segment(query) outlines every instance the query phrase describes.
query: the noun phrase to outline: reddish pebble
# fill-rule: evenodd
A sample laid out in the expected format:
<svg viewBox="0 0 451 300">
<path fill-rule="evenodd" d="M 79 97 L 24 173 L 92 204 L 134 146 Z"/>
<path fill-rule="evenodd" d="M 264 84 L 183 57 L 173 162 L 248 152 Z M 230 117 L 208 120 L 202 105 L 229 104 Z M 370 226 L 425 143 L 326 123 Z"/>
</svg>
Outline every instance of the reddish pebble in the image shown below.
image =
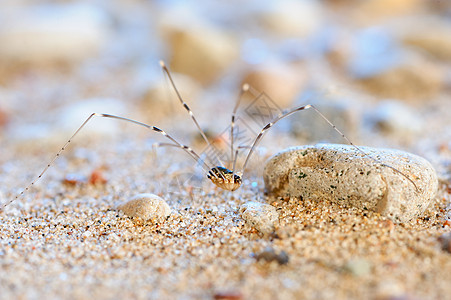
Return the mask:
<svg viewBox="0 0 451 300">
<path fill-rule="evenodd" d="M 231 292 L 218 292 L 214 294 L 213 298 L 218 300 L 221 299 L 238 300 L 243 299 L 243 297 L 241 293 L 239 292 L 229 291 Z"/>
<path fill-rule="evenodd" d="M 103 175 L 102 171 L 98 169 L 97 169 L 92 172 L 90 177 L 89 179 L 89 183 L 94 185 L 99 184 L 106 184 L 107 182 L 107 180 Z"/>
<path fill-rule="evenodd" d="M 446 220 L 443 224 L 444 227 L 447 226 L 451 227 L 451 220 Z"/>
<path fill-rule="evenodd" d="M 83 176 L 75 174 L 70 174 L 66 175 L 62 182 L 63 182 L 63 184 L 74 186 L 78 184 L 81 184 L 86 183 L 86 178 Z"/>
</svg>

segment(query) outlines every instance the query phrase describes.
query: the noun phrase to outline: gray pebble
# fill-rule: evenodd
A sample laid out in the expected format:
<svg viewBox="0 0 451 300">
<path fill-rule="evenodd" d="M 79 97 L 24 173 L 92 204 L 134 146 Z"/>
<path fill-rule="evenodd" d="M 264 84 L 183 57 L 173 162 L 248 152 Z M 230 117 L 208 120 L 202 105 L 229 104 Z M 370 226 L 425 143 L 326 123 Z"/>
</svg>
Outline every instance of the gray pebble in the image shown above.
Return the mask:
<svg viewBox="0 0 451 300">
<path fill-rule="evenodd" d="M 264 175 L 265 186 L 268 193 L 274 196 L 289 196 L 317 200 L 327 200 L 377 212 L 396 222 L 405 222 L 422 214 L 436 194 L 438 183 L 436 172 L 427 160 L 415 155 L 395 150 L 360 147 L 365 153 L 382 162 L 397 169 L 414 181 L 418 189 L 405 177 L 388 167 L 374 161 L 349 145 L 327 144 L 319 144 L 314 146 L 305 146 L 289 148 L 277 154 L 270 159 L 265 166 Z"/>
<path fill-rule="evenodd" d="M 438 239 L 441 245 L 442 250 L 446 252 L 451 253 L 451 232 L 447 232 L 449 233 L 442 234 Z"/>
<path fill-rule="evenodd" d="M 118 205 L 118 209 L 124 212 L 127 216 L 132 217 L 138 217 L 144 220 L 155 219 L 163 219 L 171 214 L 171 210 L 168 204 L 161 198 L 156 195 L 148 193 L 143 194 L 139 194 L 133 197 L 126 203 L 119 206 Z"/>
<path fill-rule="evenodd" d="M 372 113 L 372 118 L 375 125 L 382 131 L 386 133 L 396 134 L 404 139 L 407 137 L 414 138 L 416 134 L 420 133 L 423 127 L 423 123 L 420 115 L 417 114 L 406 105 L 399 101 L 393 100 L 387 100 L 380 103 Z"/>
<path fill-rule="evenodd" d="M 264 234 L 268 234 L 273 232 L 275 223 L 279 218 L 276 208 L 270 205 L 257 202 L 247 202 L 240 207 L 240 213 L 241 217 L 245 220 L 246 224 L 254 228 L 260 232 Z"/>
<path fill-rule="evenodd" d="M 276 252 L 272 247 L 267 247 L 261 252 L 255 255 L 256 260 L 259 261 L 263 260 L 267 262 L 270 262 L 275 261 L 281 265 L 286 264 L 289 262 L 289 258 L 288 254 L 284 251 L 283 250 L 277 253 Z"/>
</svg>

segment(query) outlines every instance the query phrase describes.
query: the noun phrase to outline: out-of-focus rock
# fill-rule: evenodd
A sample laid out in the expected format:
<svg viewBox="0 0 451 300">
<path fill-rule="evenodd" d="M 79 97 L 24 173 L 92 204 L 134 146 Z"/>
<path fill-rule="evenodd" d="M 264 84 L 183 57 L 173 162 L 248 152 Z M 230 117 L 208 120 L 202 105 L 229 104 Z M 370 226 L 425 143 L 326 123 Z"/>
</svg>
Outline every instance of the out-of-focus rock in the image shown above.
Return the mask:
<svg viewBox="0 0 451 300">
<path fill-rule="evenodd" d="M 162 77 L 161 80 L 152 81 L 142 97 L 141 102 L 144 113 L 155 121 L 155 118 L 166 117 L 170 114 L 172 115 L 177 112 L 186 113 L 186 111 L 181 104 L 173 88 L 170 84 L 169 80 L 164 80 Z M 194 78 L 179 73 L 171 72 L 171 75 L 178 90 L 184 101 L 188 103 L 192 103 L 194 98 L 195 100 L 201 92 L 201 86 Z"/>
<path fill-rule="evenodd" d="M 7 62 L 17 62 L 42 64 L 56 62 L 67 62 L 72 63 L 94 55 L 105 45 L 110 33 L 108 19 L 104 11 L 93 5 L 85 4 L 39 4 L 22 9 L 10 8 L 0 12 L 2 23 L 0 27 L 0 60 Z"/>
<path fill-rule="evenodd" d="M 368 0 L 366 1 L 358 1 L 354 7 L 353 18 L 359 21 L 364 24 L 371 24 L 380 23 L 382 20 L 401 16 L 410 15 L 421 10 L 422 9 L 423 1 L 421 0 Z"/>
<path fill-rule="evenodd" d="M 305 0 L 300 1 L 288 0 L 281 1 L 263 2 L 254 13 L 252 13 L 249 17 L 257 20 L 260 25 L 267 31 L 271 32 L 279 38 L 298 38 L 310 36 L 318 30 L 324 21 L 325 15 L 321 6 L 317 1 Z"/>
<path fill-rule="evenodd" d="M 388 134 L 392 134 L 398 136 L 403 139 L 410 139 L 415 138 L 416 134 L 421 132 L 423 124 L 420 114 L 416 113 L 409 107 L 401 102 L 394 100 L 387 100 L 380 103 L 375 109 L 371 111 L 371 118 L 375 126 L 383 132 Z"/>
<path fill-rule="evenodd" d="M 350 139 L 354 140 L 358 134 L 359 114 L 356 108 L 356 102 L 351 95 L 343 95 L 338 92 L 331 91 L 327 92 L 315 91 L 311 91 L 303 93 L 297 103 L 298 106 L 309 104 L 313 105 L 333 124 Z M 289 125 L 289 132 L 299 138 L 305 141 L 315 141 L 324 140 L 341 143 L 346 142 L 343 138 L 337 131 L 312 109 L 298 112 L 286 121 Z"/>
<path fill-rule="evenodd" d="M 242 81 L 242 84 L 246 83 L 250 85 L 251 88 L 259 92 L 263 92 L 268 95 L 271 99 L 275 103 L 282 109 L 291 107 L 294 100 L 305 84 L 308 77 L 307 73 L 301 69 L 284 64 L 272 64 L 259 65 L 246 72 Z M 250 101 L 254 100 L 256 95 L 251 94 L 248 97 L 252 95 L 249 100 Z"/>
<path fill-rule="evenodd" d="M 163 20 L 161 26 L 164 37 L 169 43 L 171 55 L 170 60 L 170 66 L 173 71 L 183 73 L 191 76 L 203 84 L 208 84 L 213 82 L 218 79 L 221 75 L 239 56 L 239 43 L 235 36 L 225 30 L 218 27 L 213 24 L 207 24 L 202 22 L 194 16 L 188 15 L 187 16 L 181 15 L 179 19 L 177 16 L 171 15 L 171 22 Z"/>
<path fill-rule="evenodd" d="M 421 50 L 433 56 L 434 57 L 442 60 L 451 61 L 451 23 L 438 18 L 431 18 L 413 19 L 413 18 L 403 24 L 401 30 L 400 37 L 404 44 Z"/>
<path fill-rule="evenodd" d="M 393 35 L 383 28 L 370 28 L 356 34 L 352 43 L 348 59 L 348 70 L 354 78 L 364 89 L 377 96 L 387 98 L 410 99 L 426 98 L 433 97 L 439 93 L 445 82 L 445 73 L 439 66 L 413 53 L 404 50 L 398 47 Z"/>
</svg>

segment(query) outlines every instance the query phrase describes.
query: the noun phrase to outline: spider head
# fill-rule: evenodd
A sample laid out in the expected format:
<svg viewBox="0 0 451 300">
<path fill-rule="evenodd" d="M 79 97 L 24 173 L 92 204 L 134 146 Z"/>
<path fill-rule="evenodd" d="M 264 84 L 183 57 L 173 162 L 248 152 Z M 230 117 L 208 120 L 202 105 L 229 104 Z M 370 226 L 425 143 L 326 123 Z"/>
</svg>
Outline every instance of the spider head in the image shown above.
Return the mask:
<svg viewBox="0 0 451 300">
<path fill-rule="evenodd" d="M 242 180 L 240 175 L 236 174 L 228 169 L 220 166 L 216 166 L 210 170 L 207 176 L 215 185 L 225 190 L 231 191 L 235 191 L 236 190 L 241 186 Z"/>
</svg>

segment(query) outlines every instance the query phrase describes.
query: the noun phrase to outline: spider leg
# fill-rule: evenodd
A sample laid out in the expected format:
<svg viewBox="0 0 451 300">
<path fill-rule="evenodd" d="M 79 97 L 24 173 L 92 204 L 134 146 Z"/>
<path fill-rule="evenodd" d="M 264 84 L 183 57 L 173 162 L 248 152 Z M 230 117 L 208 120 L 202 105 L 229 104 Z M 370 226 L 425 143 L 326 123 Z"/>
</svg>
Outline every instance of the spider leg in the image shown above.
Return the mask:
<svg viewBox="0 0 451 300">
<path fill-rule="evenodd" d="M 186 110 L 195 124 L 202 137 L 207 144 L 208 147 L 212 147 L 211 143 L 210 142 L 201 128 L 194 115 L 192 111 L 187 104 L 183 99 L 180 93 L 177 88 L 168 68 L 166 66 L 164 62 L 160 61 L 161 68 L 162 68 L 165 73 L 168 77 L 171 84 L 176 93 L 177 97 L 182 105 Z M 219 157 L 217 157 L 218 161 L 223 165 L 223 164 Z"/>
<path fill-rule="evenodd" d="M 375 162 L 385 167 L 387 167 L 406 178 L 410 182 L 411 182 L 417 191 L 419 191 L 418 187 L 413 180 L 403 173 L 397 169 L 392 166 L 386 164 L 374 158 L 365 152 L 357 146 L 348 138 L 313 105 L 308 104 L 303 106 L 297 107 L 287 111 L 283 112 L 270 122 L 266 124 L 257 136 L 254 141 L 242 167 L 242 174 L 244 174 L 245 169 L 250 158 L 253 153 L 256 146 L 260 143 L 262 139 L 269 129 L 279 121 L 299 111 L 308 109 L 312 109 L 323 119 L 337 132 L 352 146 L 357 150 L 363 155 L 369 158 Z"/>
<path fill-rule="evenodd" d="M 181 144 L 161 129 L 157 127 L 153 126 L 131 119 L 114 115 L 108 114 L 96 113 L 92 113 L 82 124 L 75 132 L 60 149 L 57 153 L 38 176 L 24 189 L 15 197 L 4 203 L 0 207 L 0 211 L 23 195 L 27 191 L 39 180 L 55 161 L 67 147 L 71 142 L 92 118 L 96 116 L 101 117 L 116 119 L 142 126 L 155 132 L 159 133 L 164 136 L 172 142 L 174 146 L 176 146 L 180 148 L 190 155 L 194 160 L 203 162 L 203 166 L 206 170 L 210 170 L 208 166 L 199 156 L 196 152 L 189 147 L 185 145 Z"/>
</svg>

